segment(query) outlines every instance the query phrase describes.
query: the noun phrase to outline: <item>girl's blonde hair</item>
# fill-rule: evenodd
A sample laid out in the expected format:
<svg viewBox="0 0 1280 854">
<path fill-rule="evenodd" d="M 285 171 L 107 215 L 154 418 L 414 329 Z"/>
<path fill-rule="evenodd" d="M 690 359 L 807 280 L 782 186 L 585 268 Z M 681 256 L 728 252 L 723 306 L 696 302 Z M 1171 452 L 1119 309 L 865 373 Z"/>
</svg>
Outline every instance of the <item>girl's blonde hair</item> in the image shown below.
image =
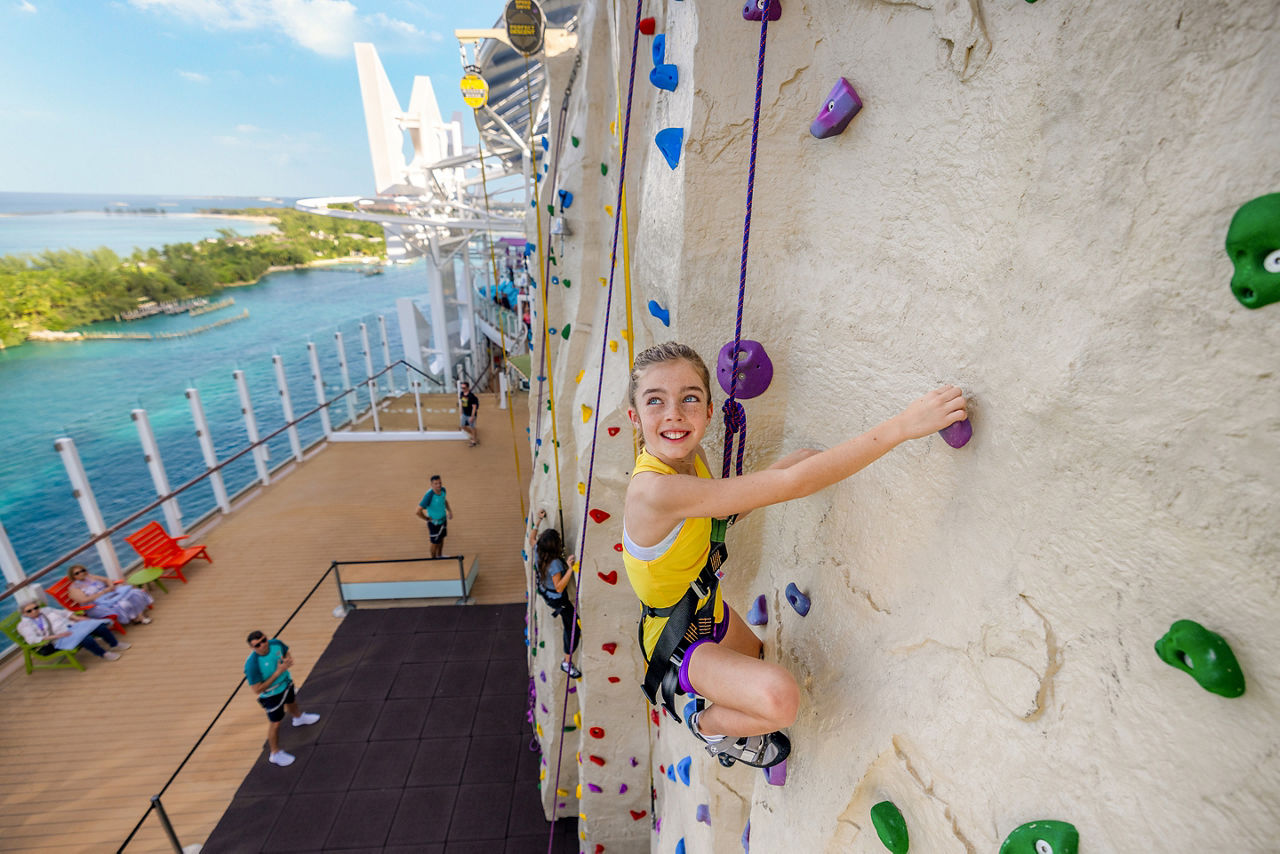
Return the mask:
<svg viewBox="0 0 1280 854">
<path fill-rule="evenodd" d="M 691 364 L 698 373 L 708 397 L 708 403 L 711 395 L 709 370 L 698 353 L 690 347 L 673 341 L 668 342 L 647 348 L 635 357 L 633 370 L 630 377 L 628 397 L 631 408 L 636 410 L 636 396 L 641 373 L 653 365 L 679 360 L 684 360 Z M 640 449 L 644 449 L 644 438 L 641 430 L 638 440 Z"/>
</svg>

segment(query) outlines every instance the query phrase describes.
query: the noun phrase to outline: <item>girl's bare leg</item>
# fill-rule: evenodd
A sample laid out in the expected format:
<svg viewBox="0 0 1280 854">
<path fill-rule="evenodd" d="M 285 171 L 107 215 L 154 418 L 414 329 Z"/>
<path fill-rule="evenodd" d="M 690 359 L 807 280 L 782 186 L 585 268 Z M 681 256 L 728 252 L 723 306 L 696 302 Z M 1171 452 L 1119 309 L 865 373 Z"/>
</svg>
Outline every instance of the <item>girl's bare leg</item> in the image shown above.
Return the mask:
<svg viewBox="0 0 1280 854">
<path fill-rule="evenodd" d="M 737 614 L 730 609 L 730 626 L 725 639 L 719 644 L 705 643 L 696 649 L 689 665 L 689 680 L 697 692 L 712 704 L 699 717 L 699 727 L 704 734 L 715 735 L 721 734 L 734 738 L 771 733 L 791 725 L 795 720 L 799 699 L 798 686 L 790 673 L 779 665 L 759 660 L 760 642 Z"/>
</svg>

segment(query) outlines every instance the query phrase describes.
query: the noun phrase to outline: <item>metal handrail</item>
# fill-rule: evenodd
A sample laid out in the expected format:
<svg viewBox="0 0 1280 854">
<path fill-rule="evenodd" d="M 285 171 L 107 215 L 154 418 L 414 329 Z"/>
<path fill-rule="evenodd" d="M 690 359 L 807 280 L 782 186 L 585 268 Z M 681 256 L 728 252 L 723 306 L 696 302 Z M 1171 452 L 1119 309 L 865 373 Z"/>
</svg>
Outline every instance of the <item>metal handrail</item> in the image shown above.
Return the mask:
<svg viewBox="0 0 1280 854">
<path fill-rule="evenodd" d="M 98 543 L 109 538 L 142 517 L 158 508 L 165 502 L 178 496 L 227 466 L 329 406 L 343 399 L 346 395 L 357 393 L 358 389 L 352 386 L 255 442 L 248 445 L 228 458 L 151 503 L 84 542 L 71 551 L 60 556 L 37 571 L 0 592 L 0 602 L 10 598 Z M 402 365 L 444 389 L 444 383 L 401 358 L 359 383 L 363 385 Z"/>
</svg>

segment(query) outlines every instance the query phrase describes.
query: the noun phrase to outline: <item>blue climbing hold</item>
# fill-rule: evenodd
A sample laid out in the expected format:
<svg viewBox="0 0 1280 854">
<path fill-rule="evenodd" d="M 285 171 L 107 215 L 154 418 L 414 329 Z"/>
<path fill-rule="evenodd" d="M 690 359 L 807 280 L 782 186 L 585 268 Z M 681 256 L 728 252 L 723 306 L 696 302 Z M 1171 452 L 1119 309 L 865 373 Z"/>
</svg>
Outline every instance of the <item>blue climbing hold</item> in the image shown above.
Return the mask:
<svg viewBox="0 0 1280 854">
<path fill-rule="evenodd" d="M 552 327 L 550 328 L 549 329 L 549 335 L 553 336 L 557 334 L 557 328 L 553 327 Z"/>
<path fill-rule="evenodd" d="M 750 821 L 749 819 L 744 828 L 741 838 L 741 843 L 744 850 L 744 854 L 749 854 L 750 825 Z"/>
<path fill-rule="evenodd" d="M 758 626 L 768 625 L 768 610 L 766 596 L 762 594 L 758 596 L 749 608 L 746 621 L 749 625 Z"/>
<path fill-rule="evenodd" d="M 652 69 L 649 76 L 650 82 L 656 87 L 663 90 L 672 92 L 676 91 L 678 84 L 678 71 L 677 66 L 670 64 L 659 64 Z"/>
<path fill-rule="evenodd" d="M 684 133 L 683 128 L 668 128 L 658 132 L 655 136 L 655 142 L 666 160 L 670 168 L 674 170 L 679 165 Z"/>
<path fill-rule="evenodd" d="M 685 841 L 682 837 L 677 843 L 675 847 L 675 854 L 686 854 L 686 850 Z"/>
<path fill-rule="evenodd" d="M 536 245 L 530 242 L 526 242 L 524 252 L 526 256 L 536 251 Z"/>
<path fill-rule="evenodd" d="M 665 327 L 670 327 L 670 312 L 662 307 L 655 299 L 648 302 L 648 309 L 652 316 L 661 321 Z"/>
<path fill-rule="evenodd" d="M 551 282 L 554 286 L 554 284 L 559 284 L 559 280 L 560 281 L 558 276 L 552 276 L 551 278 Z"/>
<path fill-rule="evenodd" d="M 549 142 L 547 137 L 544 134 L 540 139 L 541 145 L 544 151 L 549 151 Z"/>
<path fill-rule="evenodd" d="M 652 58 L 655 66 L 665 63 L 665 34 L 660 34 L 655 36 L 652 45 Z"/>
<path fill-rule="evenodd" d="M 681 782 L 687 786 L 690 785 L 690 777 L 691 757 L 686 756 L 677 763 L 676 772 Z"/>
<path fill-rule="evenodd" d="M 560 190 L 558 194 L 562 211 L 571 207 L 574 198 L 573 193 L 566 190 Z"/>
<path fill-rule="evenodd" d="M 669 765 L 666 769 L 666 775 L 673 783 L 676 779 L 675 769 L 673 765 Z"/>
<path fill-rule="evenodd" d="M 785 593 L 786 599 L 796 612 L 801 616 L 806 616 L 810 609 L 811 605 L 810 599 L 800 591 L 794 582 L 788 584 Z"/>
<path fill-rule="evenodd" d="M 709 827 L 711 823 L 708 804 L 698 804 L 696 810 L 696 814 L 695 818 L 697 822 L 706 823 Z"/>
</svg>

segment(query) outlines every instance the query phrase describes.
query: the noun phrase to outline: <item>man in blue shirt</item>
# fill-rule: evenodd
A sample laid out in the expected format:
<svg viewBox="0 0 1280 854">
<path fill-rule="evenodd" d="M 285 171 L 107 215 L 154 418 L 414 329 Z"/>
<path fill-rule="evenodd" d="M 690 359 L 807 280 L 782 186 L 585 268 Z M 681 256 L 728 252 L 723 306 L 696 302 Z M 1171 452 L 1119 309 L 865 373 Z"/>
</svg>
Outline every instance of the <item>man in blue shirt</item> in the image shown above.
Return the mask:
<svg viewBox="0 0 1280 854">
<path fill-rule="evenodd" d="M 418 517 L 427 521 L 431 547 L 430 558 L 437 558 L 442 555 L 444 539 L 447 535 L 447 521 L 452 519 L 452 511 L 447 499 L 446 491 L 443 487 L 441 475 L 433 475 L 430 480 L 431 488 L 419 503 L 416 513 Z"/>
<path fill-rule="evenodd" d="M 296 757 L 280 749 L 278 741 L 278 731 L 286 710 L 290 715 L 294 727 L 312 725 L 320 719 L 318 714 L 301 712 L 296 702 L 295 689 L 288 668 L 294 663 L 289 648 L 279 639 L 267 639 L 263 632 L 255 630 L 249 634 L 247 640 L 253 651 L 246 660 L 244 667 L 246 682 L 258 695 L 258 701 L 266 711 L 269 720 L 268 741 L 270 750 L 269 761 L 281 767 L 292 764 Z"/>
</svg>

